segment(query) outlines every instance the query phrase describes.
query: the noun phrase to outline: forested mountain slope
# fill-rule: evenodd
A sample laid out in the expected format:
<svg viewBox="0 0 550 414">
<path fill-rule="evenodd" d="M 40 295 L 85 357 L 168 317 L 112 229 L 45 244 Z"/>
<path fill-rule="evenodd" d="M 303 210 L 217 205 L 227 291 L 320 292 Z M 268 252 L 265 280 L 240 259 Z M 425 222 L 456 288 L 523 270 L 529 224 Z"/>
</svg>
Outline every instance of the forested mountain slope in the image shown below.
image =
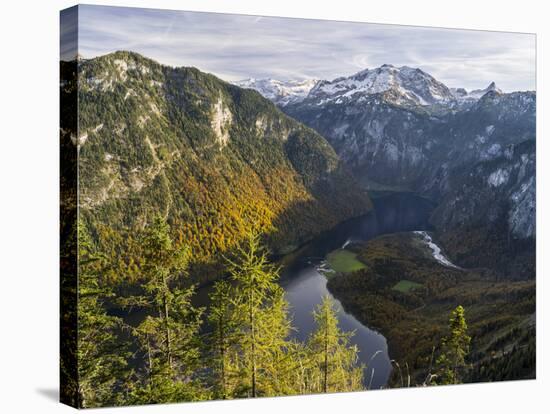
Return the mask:
<svg viewBox="0 0 550 414">
<path fill-rule="evenodd" d="M 367 212 L 371 207 L 370 200 L 343 168 L 337 155 L 325 139 L 311 129 L 285 115 L 257 92 L 240 88 L 193 68 L 164 66 L 134 53 L 117 52 L 97 58 L 79 61 L 79 133 L 71 138 L 79 150 L 80 215 L 98 241 L 116 239 L 124 229 L 141 228 L 158 212 L 166 216 L 190 246 L 195 262 L 211 263 L 215 254 L 226 251 L 240 241 L 242 236 L 254 226 L 260 226 L 268 232 L 270 246 L 276 251 L 285 251 L 343 220 Z"/>
</svg>

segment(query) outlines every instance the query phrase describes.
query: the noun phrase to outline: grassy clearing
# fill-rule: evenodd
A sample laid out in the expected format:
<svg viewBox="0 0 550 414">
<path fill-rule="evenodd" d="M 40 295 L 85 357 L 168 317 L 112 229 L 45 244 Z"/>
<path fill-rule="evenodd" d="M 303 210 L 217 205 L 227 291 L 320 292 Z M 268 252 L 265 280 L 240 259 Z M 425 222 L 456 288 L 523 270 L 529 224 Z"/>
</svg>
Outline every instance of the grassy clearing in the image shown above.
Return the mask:
<svg viewBox="0 0 550 414">
<path fill-rule="evenodd" d="M 423 286 L 422 284 L 414 282 L 407 280 L 402 280 L 395 284 L 392 289 L 403 293 L 407 293 L 412 290 Z"/>
<path fill-rule="evenodd" d="M 364 263 L 357 259 L 357 254 L 343 249 L 339 249 L 332 252 L 327 256 L 327 260 L 329 265 L 334 271 L 338 272 L 347 273 L 362 269 L 366 267 Z"/>
</svg>

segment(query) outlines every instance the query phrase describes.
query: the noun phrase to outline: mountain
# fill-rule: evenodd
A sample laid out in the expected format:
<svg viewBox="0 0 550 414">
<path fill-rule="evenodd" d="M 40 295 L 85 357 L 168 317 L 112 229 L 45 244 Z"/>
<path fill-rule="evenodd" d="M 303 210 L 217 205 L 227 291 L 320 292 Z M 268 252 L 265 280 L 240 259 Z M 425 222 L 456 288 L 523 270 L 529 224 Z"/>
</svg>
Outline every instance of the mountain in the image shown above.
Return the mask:
<svg viewBox="0 0 550 414">
<path fill-rule="evenodd" d="M 467 163 L 493 159 L 503 154 L 507 146 L 535 139 L 536 121 L 536 94 L 532 92 L 522 92 L 504 93 L 494 90 L 490 90 L 465 110 L 454 113 L 446 118 L 437 132 L 446 136 L 448 143 L 447 147 L 449 152 L 445 160 L 446 164 L 461 165 Z"/>
<path fill-rule="evenodd" d="M 369 189 L 381 189 L 389 187 L 407 189 L 418 187 L 433 166 L 430 160 L 439 156 L 440 146 L 434 144 L 431 139 L 441 122 L 434 114 L 432 107 L 454 102 L 454 97 L 446 86 L 421 70 L 405 67 L 397 68 L 387 64 L 379 68 L 365 70 L 351 76 L 330 81 L 319 81 L 303 101 L 287 105 L 283 109 L 286 113 L 310 126 L 327 138 L 336 151 L 361 182 Z"/>
<path fill-rule="evenodd" d="M 283 81 L 272 79 L 255 79 L 251 78 L 236 82 L 234 84 L 243 88 L 252 89 L 258 91 L 263 96 L 280 106 L 284 106 L 290 103 L 300 102 L 306 97 L 318 81 L 314 79 L 310 79 L 299 81 Z"/>
<path fill-rule="evenodd" d="M 391 188 L 418 191 L 433 191 L 434 170 L 448 169 L 454 165 L 486 159 L 498 154 L 507 145 L 535 138 L 535 92 L 502 93 L 492 82 L 486 89 L 469 92 L 453 90 L 419 69 L 384 65 L 379 68 L 365 70 L 349 77 L 319 82 L 302 101 L 286 105 L 283 109 L 286 113 L 310 126 L 325 136 L 357 178 L 369 189 Z"/>
<path fill-rule="evenodd" d="M 517 141 L 527 133 L 532 135 L 534 117 L 533 93 L 514 93 L 511 100 L 492 83 L 485 89 L 468 92 L 463 89 L 450 89 L 444 84 L 422 70 L 405 66 L 397 67 L 387 64 L 377 68 L 363 70 L 351 76 L 338 78 L 332 81 L 318 81 L 306 96 L 279 105 L 286 113 L 315 129 L 328 140 L 357 178 L 369 189 L 384 189 L 388 188 L 416 190 L 426 185 L 426 181 L 433 172 L 434 164 L 438 167 L 445 163 L 450 154 L 457 151 L 477 155 L 475 151 L 479 146 L 472 139 L 479 135 L 478 139 L 492 144 L 496 143 L 482 137 L 498 126 L 496 140 L 502 137 L 501 132 L 518 125 L 500 118 L 493 123 L 486 123 L 482 117 L 474 122 L 461 124 L 457 122 L 470 107 L 477 106 L 470 113 L 475 113 L 483 97 L 502 96 L 502 101 L 525 100 L 514 107 L 512 113 L 516 113 L 527 122 L 519 121 L 523 129 L 519 136 L 512 139 Z M 277 103 L 280 98 L 275 98 L 257 85 L 248 84 Z M 466 130 L 479 127 L 481 122 L 483 130 L 472 134 Z M 501 106 L 504 118 L 509 105 L 504 101 Z M 496 147 L 487 147 L 483 151 L 494 151 Z M 463 135 L 454 140 L 449 139 L 453 135 Z M 520 110 L 522 105 L 526 107 L 524 113 Z"/>
<path fill-rule="evenodd" d="M 157 213 L 164 214 L 187 241 L 197 263 L 215 265 L 215 258 L 234 247 L 252 227 L 269 229 L 268 240 L 271 248 L 278 252 L 287 251 L 343 220 L 369 211 L 371 205 L 367 194 L 359 188 L 327 141 L 316 132 L 284 114 L 272 103 L 256 92 L 227 83 L 212 75 L 187 67 L 171 68 L 131 52 L 118 52 L 78 62 L 79 84 L 79 134 L 71 137 L 79 152 L 80 215 L 100 242 L 127 228 L 142 227 Z M 203 279 L 213 276 L 204 270 Z"/>
<path fill-rule="evenodd" d="M 470 91 L 451 89 L 420 70 L 386 65 L 379 68 L 360 72 L 350 77 L 318 82 L 306 98 L 283 108 L 286 113 L 316 130 L 328 140 L 359 182 L 368 190 L 403 190 L 417 192 L 427 196 L 439 204 L 432 220 L 438 230 L 450 236 L 442 241 L 449 250 L 459 247 L 463 254 L 456 260 L 463 265 L 475 265 L 474 256 L 480 265 L 486 262 L 477 254 L 492 240 L 493 264 L 499 254 L 509 254 L 511 249 L 535 252 L 531 245 L 522 244 L 522 240 L 535 240 L 535 166 L 536 92 L 521 92 L 503 93 L 493 82 L 486 89 Z M 490 185 L 505 178 L 507 182 L 494 186 Z M 469 230 L 478 228 L 477 239 Z M 534 264 L 534 255 L 526 261 Z M 514 267 L 508 267 L 504 272 L 511 272 Z"/>
<path fill-rule="evenodd" d="M 347 103 L 356 99 L 365 100 L 367 95 L 382 94 L 386 101 L 392 102 L 398 105 L 423 106 L 443 105 L 449 108 L 462 107 L 475 102 L 488 92 L 503 93 L 492 81 L 487 88 L 468 91 L 463 88 L 450 88 L 427 73 L 418 68 L 412 68 L 407 66 L 397 67 L 390 64 L 385 64 L 377 68 L 366 69 L 348 77 L 341 77 L 331 81 L 314 79 L 282 81 L 270 78 L 262 79 L 251 78 L 234 83 L 238 86 L 255 90 L 278 105 L 283 106 L 309 100 L 316 105 L 322 105 L 332 102 L 339 104 Z"/>
<path fill-rule="evenodd" d="M 405 66 L 401 67 L 396 67 L 386 64 L 378 68 L 372 69 L 366 69 L 351 76 L 338 78 L 332 81 L 319 81 L 306 98 L 307 102 L 321 106 L 328 103 L 345 104 L 355 101 L 365 102 L 368 95 L 381 94 L 387 100 L 400 105 L 431 105 L 436 103 L 452 101 L 455 97 L 445 85 L 421 70 Z"/>
<path fill-rule="evenodd" d="M 497 88 L 494 82 L 491 82 L 487 88 L 483 89 L 478 89 L 468 92 L 463 88 L 452 88 L 450 89 L 453 96 L 457 101 L 462 103 L 467 102 L 474 102 L 478 100 L 487 93 L 491 91 L 501 94 L 503 92 L 498 88 Z"/>
<path fill-rule="evenodd" d="M 519 143 L 506 145 L 487 158 L 467 164 L 459 164 L 447 174 L 444 185 L 447 189 L 441 196 L 437 207 L 432 215 L 431 220 L 438 230 L 440 239 L 447 251 L 452 252 L 452 259 L 466 267 L 485 267 L 499 270 L 500 274 L 519 279 L 532 277 L 535 273 L 536 199 L 536 148 L 534 139 L 529 139 Z"/>
</svg>

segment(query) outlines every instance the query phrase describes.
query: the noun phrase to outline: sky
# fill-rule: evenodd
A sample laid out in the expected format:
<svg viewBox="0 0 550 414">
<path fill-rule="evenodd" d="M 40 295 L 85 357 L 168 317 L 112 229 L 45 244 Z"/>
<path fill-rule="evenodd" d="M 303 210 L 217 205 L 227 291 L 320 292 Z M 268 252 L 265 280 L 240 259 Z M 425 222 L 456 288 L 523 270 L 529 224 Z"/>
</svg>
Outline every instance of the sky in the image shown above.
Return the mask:
<svg viewBox="0 0 550 414">
<path fill-rule="evenodd" d="M 192 66 L 228 81 L 235 81 L 250 78 L 272 78 L 281 80 L 324 79 L 330 80 L 343 76 L 348 76 L 366 68 L 374 68 L 386 63 L 396 66 L 418 67 L 450 87 L 463 87 L 469 90 L 486 87 L 492 80 L 504 91 L 535 90 L 535 35 L 514 33 L 433 28 L 425 27 L 285 18 L 100 6 L 80 5 L 78 11 L 78 54 L 87 59 L 119 50 L 129 50 L 172 66 Z M 62 12 L 61 27 L 61 59 L 75 58 L 77 44 L 67 40 L 73 38 L 77 30 L 75 9 Z"/>
</svg>

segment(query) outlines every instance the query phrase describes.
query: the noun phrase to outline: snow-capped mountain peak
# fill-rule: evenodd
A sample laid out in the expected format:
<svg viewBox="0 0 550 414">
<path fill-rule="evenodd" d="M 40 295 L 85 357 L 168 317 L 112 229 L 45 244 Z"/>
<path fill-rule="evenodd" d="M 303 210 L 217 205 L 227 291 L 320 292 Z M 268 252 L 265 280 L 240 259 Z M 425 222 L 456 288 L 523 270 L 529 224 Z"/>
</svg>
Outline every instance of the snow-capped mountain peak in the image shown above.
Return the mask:
<svg viewBox="0 0 550 414">
<path fill-rule="evenodd" d="M 351 76 L 338 78 L 332 81 L 321 81 L 310 91 L 310 97 L 340 103 L 361 96 L 390 92 L 391 98 L 397 104 L 429 105 L 453 100 L 454 96 L 446 86 L 422 70 L 406 66 L 396 67 L 390 64 L 385 64 L 377 68 L 371 69 L 365 69 Z"/>
<path fill-rule="evenodd" d="M 468 92 L 463 88 L 451 88 L 451 92 L 456 99 L 460 102 L 469 102 L 467 101 L 473 102 L 479 100 L 483 96 L 489 92 L 495 92 L 501 95 L 502 91 L 498 87 L 497 89 L 495 82 L 491 82 L 485 89 L 476 89 Z"/>
<path fill-rule="evenodd" d="M 302 104 L 320 106 L 331 104 L 341 105 L 353 102 L 361 105 L 372 98 L 381 99 L 394 105 L 411 107 L 420 106 L 426 107 L 436 105 L 440 108 L 448 108 L 452 110 L 468 107 L 490 92 L 500 95 L 502 91 L 492 82 L 484 89 L 477 89 L 469 91 L 463 88 L 449 88 L 429 74 L 420 69 L 407 66 L 398 67 L 391 64 L 384 64 L 378 67 L 370 69 L 364 69 L 350 76 L 339 77 L 331 81 L 314 79 L 282 81 L 270 78 L 264 79 L 247 79 L 234 83 L 238 86 L 255 90 L 281 107 L 291 104 Z"/>
<path fill-rule="evenodd" d="M 474 98 L 478 99 L 480 98 L 487 93 L 491 91 L 497 92 L 498 93 L 502 93 L 502 91 L 498 88 L 496 86 L 495 82 L 491 82 L 488 87 L 484 89 L 480 89 L 472 90 L 468 95 Z"/>
<path fill-rule="evenodd" d="M 308 94 L 318 81 L 319 80 L 314 79 L 283 81 L 268 78 L 266 79 L 258 79 L 251 78 L 235 82 L 236 85 L 244 88 L 253 89 L 257 91 L 262 95 L 280 106 L 284 106 L 290 103 L 294 103 L 302 101 Z"/>
</svg>

